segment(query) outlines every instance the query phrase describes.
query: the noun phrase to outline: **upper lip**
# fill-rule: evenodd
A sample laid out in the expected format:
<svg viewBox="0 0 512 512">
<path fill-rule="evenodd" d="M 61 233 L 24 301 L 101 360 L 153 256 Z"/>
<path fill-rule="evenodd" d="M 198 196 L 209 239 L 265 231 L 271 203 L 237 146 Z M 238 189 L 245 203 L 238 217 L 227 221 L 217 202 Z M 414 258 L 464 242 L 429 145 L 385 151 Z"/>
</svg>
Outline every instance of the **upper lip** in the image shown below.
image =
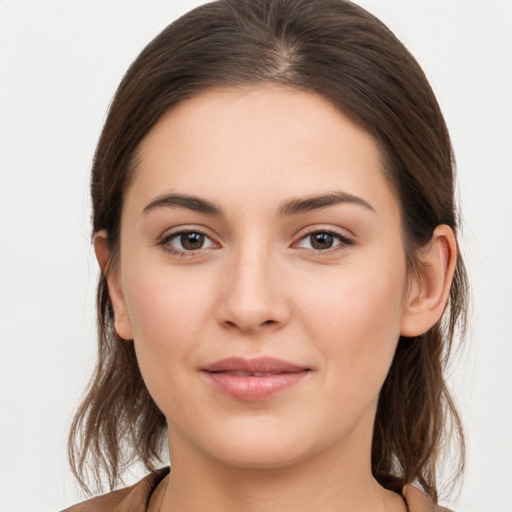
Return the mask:
<svg viewBox="0 0 512 512">
<path fill-rule="evenodd" d="M 261 357 L 249 359 L 241 357 L 229 357 L 212 363 L 202 368 L 203 371 L 212 372 L 236 372 L 259 373 L 273 374 L 288 373 L 294 373 L 309 370 L 307 367 L 295 364 L 279 359 L 271 357 Z"/>
</svg>

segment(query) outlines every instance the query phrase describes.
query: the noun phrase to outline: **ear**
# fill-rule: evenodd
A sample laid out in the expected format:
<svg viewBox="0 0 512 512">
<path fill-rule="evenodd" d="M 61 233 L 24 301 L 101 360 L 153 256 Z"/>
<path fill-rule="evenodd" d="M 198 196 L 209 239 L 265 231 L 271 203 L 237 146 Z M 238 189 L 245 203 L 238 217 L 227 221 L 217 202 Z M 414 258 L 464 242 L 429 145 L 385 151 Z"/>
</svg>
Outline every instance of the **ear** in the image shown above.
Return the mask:
<svg viewBox="0 0 512 512">
<path fill-rule="evenodd" d="M 106 230 L 100 230 L 94 234 L 93 241 L 96 257 L 102 273 L 105 277 L 107 281 L 109 294 L 114 311 L 115 330 L 120 337 L 126 340 L 133 340 L 133 335 L 130 321 L 126 306 L 118 273 L 111 263 L 111 258 L 110 251 L 108 247 L 108 236 Z"/>
<path fill-rule="evenodd" d="M 441 317 L 448 299 L 457 259 L 457 245 L 454 233 L 448 225 L 439 225 L 434 231 L 431 239 L 424 247 L 419 250 L 418 257 L 419 263 L 417 273 L 407 295 L 404 314 L 402 318 L 401 335 L 407 337 L 418 336 L 428 331 Z"/>
</svg>

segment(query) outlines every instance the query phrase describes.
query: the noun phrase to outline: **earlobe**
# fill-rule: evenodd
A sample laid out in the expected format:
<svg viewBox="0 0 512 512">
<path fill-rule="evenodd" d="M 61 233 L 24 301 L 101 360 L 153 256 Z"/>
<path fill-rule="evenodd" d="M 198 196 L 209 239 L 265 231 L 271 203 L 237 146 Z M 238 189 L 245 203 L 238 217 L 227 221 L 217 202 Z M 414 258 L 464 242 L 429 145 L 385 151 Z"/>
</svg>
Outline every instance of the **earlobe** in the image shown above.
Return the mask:
<svg viewBox="0 0 512 512">
<path fill-rule="evenodd" d="M 438 322 L 442 315 L 449 297 L 450 288 L 454 273 L 457 259 L 457 245 L 454 233 L 448 225 L 439 225 L 434 231 L 430 242 L 418 251 L 418 268 L 414 284 L 410 288 L 406 302 L 404 314 L 402 318 L 401 335 L 407 337 L 419 336 L 427 331 Z"/>
<path fill-rule="evenodd" d="M 114 310 L 115 324 L 115 330 L 120 337 L 127 340 L 133 339 L 133 335 L 128 313 L 126 306 L 118 273 L 112 268 L 110 251 L 108 247 L 108 236 L 106 230 L 100 230 L 94 234 L 93 241 L 96 257 L 102 273 L 105 277 L 107 281 L 110 299 Z"/>
</svg>

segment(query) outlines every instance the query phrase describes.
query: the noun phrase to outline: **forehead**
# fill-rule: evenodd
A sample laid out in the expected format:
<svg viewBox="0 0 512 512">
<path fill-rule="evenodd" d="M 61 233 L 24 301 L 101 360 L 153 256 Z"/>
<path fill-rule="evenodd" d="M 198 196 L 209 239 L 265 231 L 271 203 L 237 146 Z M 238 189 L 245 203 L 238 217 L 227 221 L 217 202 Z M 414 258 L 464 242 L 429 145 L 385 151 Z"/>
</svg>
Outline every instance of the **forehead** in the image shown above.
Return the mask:
<svg viewBox="0 0 512 512">
<path fill-rule="evenodd" d="M 128 193 L 143 202 L 165 192 L 192 193 L 234 201 L 237 197 L 244 201 L 248 198 L 268 202 L 274 198 L 279 201 L 285 196 L 304 196 L 339 188 L 353 195 L 373 197 L 374 192 L 390 196 L 390 191 L 382 170 L 381 156 L 378 146 L 369 134 L 353 123 L 325 98 L 317 94 L 280 86 L 253 86 L 210 90 L 178 104 L 168 111 L 144 139 L 139 148 L 135 178 Z"/>
</svg>

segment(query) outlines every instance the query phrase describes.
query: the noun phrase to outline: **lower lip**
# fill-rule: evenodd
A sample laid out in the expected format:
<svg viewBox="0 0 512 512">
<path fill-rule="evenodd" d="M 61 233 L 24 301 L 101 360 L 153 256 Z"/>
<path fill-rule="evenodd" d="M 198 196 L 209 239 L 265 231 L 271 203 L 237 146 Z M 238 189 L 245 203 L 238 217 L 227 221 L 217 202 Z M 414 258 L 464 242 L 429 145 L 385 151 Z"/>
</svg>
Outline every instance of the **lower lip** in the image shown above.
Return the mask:
<svg viewBox="0 0 512 512">
<path fill-rule="evenodd" d="M 309 372 L 307 369 L 303 371 L 266 375 L 264 376 L 241 376 L 220 372 L 202 372 L 217 390 L 233 398 L 248 401 L 256 401 L 271 397 L 301 382 L 302 380 Z"/>
</svg>

